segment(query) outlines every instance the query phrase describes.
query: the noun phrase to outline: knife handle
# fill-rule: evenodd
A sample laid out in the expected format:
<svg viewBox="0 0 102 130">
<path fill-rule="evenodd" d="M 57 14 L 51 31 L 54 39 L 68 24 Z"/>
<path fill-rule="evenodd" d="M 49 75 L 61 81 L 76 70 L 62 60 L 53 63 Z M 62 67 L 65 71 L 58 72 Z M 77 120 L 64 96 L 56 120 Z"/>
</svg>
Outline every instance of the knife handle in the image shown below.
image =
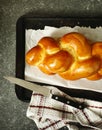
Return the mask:
<svg viewBox="0 0 102 130">
<path fill-rule="evenodd" d="M 52 99 L 59 101 L 63 103 L 71 106 L 78 109 L 83 109 L 87 107 L 88 106 L 84 103 L 81 103 L 77 101 L 74 101 L 70 99 L 68 99 L 65 97 L 64 97 L 57 95 L 53 94 L 52 97 Z"/>
</svg>

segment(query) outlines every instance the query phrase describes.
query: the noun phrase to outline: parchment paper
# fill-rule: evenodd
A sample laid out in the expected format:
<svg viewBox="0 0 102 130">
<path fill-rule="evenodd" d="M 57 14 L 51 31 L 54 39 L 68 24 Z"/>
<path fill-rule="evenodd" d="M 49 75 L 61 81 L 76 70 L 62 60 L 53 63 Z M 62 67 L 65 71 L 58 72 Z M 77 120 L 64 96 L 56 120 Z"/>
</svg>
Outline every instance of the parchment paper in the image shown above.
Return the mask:
<svg viewBox="0 0 102 130">
<path fill-rule="evenodd" d="M 102 27 L 91 28 L 89 27 L 81 27 L 77 26 L 73 28 L 69 27 L 62 27 L 58 28 L 46 26 L 45 27 L 43 30 L 34 30 L 30 29 L 26 30 L 26 40 L 25 38 L 26 44 L 26 52 L 30 49 L 35 46 L 40 39 L 45 36 L 50 36 L 56 38 L 58 38 L 62 36 L 67 33 L 72 32 L 79 32 L 83 34 L 89 39 L 95 42 L 96 41 L 102 41 Z M 45 74 L 38 69 L 38 68 L 34 66 L 29 66 L 26 62 L 25 65 L 25 79 L 30 80 L 28 81 L 33 81 L 37 82 L 46 83 L 53 85 L 58 85 L 64 87 L 73 88 L 84 89 L 96 91 L 102 92 L 102 78 L 101 80 L 93 81 L 88 80 L 84 78 L 79 80 L 72 81 L 66 80 L 62 78 L 56 74 L 57 75 L 50 75 L 50 76 Z"/>
</svg>

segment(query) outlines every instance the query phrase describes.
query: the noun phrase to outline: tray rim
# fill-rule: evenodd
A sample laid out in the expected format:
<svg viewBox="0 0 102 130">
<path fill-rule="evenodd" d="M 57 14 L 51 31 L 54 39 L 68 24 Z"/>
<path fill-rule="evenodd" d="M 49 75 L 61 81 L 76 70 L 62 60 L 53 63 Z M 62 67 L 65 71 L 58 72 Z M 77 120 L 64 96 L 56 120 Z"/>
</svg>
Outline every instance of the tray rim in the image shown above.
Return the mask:
<svg viewBox="0 0 102 130">
<path fill-rule="evenodd" d="M 23 71 L 22 73 L 21 71 L 19 75 L 18 70 L 19 69 L 21 65 L 22 64 L 18 63 L 18 48 L 19 48 L 18 46 L 19 40 L 18 38 L 19 36 L 19 38 L 24 37 L 22 45 L 24 46 L 23 51 L 25 51 L 25 43 L 24 45 L 25 41 L 25 38 L 24 33 L 25 29 L 24 25 L 25 27 L 24 23 L 26 19 L 32 19 L 43 20 L 41 19 L 46 20 L 46 19 L 49 20 L 53 19 L 56 20 L 67 19 L 67 20 L 71 19 L 69 20 L 75 20 L 77 21 L 84 20 L 82 21 L 87 20 L 97 21 L 96 20 L 102 21 L 102 18 L 79 18 L 81 17 L 77 18 L 68 18 L 54 17 L 49 17 L 51 18 L 46 17 L 40 18 L 42 17 L 36 17 L 24 15 L 25 16 L 22 16 L 17 20 L 16 25 L 16 67 L 15 76 L 19 78 L 24 79 L 24 69 L 24 67 L 22 71 Z M 15 91 L 18 98 L 19 99 L 22 101 L 29 102 L 29 100 L 25 97 L 24 93 L 26 90 L 26 89 L 23 88 L 17 85 L 15 85 Z M 21 57 L 20 57 L 22 60 L 23 60 L 22 63 L 25 68 L 25 61 L 26 60 L 22 59 L 25 56 L 23 55 L 24 56 L 21 58 Z M 18 33 L 21 29 L 23 33 L 22 32 L 21 37 L 20 35 L 18 36 Z M 88 93 L 90 93 L 94 91 L 86 90 L 91 92 Z M 102 101 L 102 96 L 101 99 L 98 101 Z M 78 91 L 81 89 L 77 89 Z M 27 91 L 31 92 L 30 93 L 32 92 L 28 90 Z M 98 93 L 96 92 L 95 92 L 96 94 Z M 86 91 L 85 89 L 84 92 Z M 20 95 L 23 94 L 22 96 Z M 93 97 L 95 96 L 94 94 Z"/>
</svg>

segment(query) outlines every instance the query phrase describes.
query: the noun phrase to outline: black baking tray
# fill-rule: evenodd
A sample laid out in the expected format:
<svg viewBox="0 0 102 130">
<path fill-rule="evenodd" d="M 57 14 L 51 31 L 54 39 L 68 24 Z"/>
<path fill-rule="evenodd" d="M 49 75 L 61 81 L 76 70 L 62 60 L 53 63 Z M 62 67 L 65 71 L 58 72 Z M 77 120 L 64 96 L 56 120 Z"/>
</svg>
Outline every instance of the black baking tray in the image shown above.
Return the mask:
<svg viewBox="0 0 102 130">
<path fill-rule="evenodd" d="M 17 20 L 16 29 L 16 77 L 23 79 L 24 79 L 25 60 L 25 30 L 28 29 L 43 29 L 45 25 L 46 26 L 50 26 L 57 27 L 68 26 L 72 27 L 76 26 L 80 26 L 96 28 L 97 27 L 102 26 L 102 18 L 53 18 L 44 18 L 44 17 L 42 18 L 30 16 L 22 16 Z M 63 86 L 54 86 L 61 90 L 65 92 L 71 96 L 75 97 L 84 98 L 100 101 L 102 101 L 102 93 L 97 92 L 93 91 L 84 90 L 68 88 L 63 88 Z M 15 85 L 15 91 L 18 98 L 23 101 L 28 102 L 30 101 L 31 97 L 32 91 L 31 91 L 27 89 L 22 88 L 21 86 Z M 45 85 L 47 85 L 42 83 L 37 83 L 35 84 Z"/>
</svg>

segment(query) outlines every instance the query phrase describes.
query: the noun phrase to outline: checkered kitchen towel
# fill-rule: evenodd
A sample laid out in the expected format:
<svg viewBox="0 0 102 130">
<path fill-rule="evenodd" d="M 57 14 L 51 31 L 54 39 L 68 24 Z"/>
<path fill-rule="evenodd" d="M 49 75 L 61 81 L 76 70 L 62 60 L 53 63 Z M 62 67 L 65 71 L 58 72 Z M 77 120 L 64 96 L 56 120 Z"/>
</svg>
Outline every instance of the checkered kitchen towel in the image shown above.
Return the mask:
<svg viewBox="0 0 102 130">
<path fill-rule="evenodd" d="M 86 103 L 87 104 L 87 108 L 82 109 L 84 110 L 78 109 L 60 102 L 52 99 L 49 97 L 45 97 L 42 95 L 38 93 L 33 92 L 30 103 L 27 110 L 27 117 L 33 120 L 34 120 L 37 125 L 39 130 L 57 130 L 65 126 L 70 130 L 88 130 L 91 128 L 95 130 L 102 130 L 102 103 L 90 100 L 82 99 L 76 99 Z"/>
</svg>

